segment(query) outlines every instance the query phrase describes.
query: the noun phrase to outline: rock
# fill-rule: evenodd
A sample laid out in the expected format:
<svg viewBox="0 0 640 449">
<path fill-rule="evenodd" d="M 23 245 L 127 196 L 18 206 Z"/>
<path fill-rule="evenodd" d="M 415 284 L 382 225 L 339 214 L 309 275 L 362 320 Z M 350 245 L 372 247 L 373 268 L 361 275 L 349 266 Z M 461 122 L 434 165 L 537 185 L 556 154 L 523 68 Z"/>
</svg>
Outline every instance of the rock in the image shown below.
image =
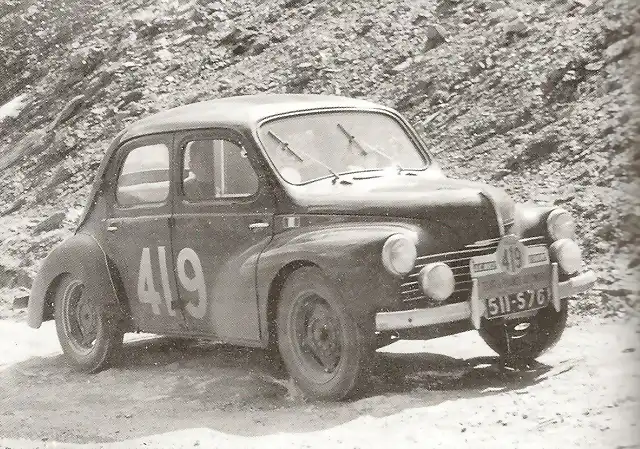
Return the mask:
<svg viewBox="0 0 640 449">
<path fill-rule="evenodd" d="M 584 68 L 589 71 L 597 71 L 601 69 L 604 65 L 604 62 L 600 61 L 597 61 L 593 62 L 586 64 Z"/>
<path fill-rule="evenodd" d="M 14 119 L 18 117 L 22 111 L 30 101 L 29 95 L 25 93 L 19 95 L 3 105 L 0 105 L 0 123 L 8 118 L 12 118 Z"/>
<path fill-rule="evenodd" d="M 631 41 L 625 39 L 615 42 L 605 49 L 604 54 L 607 62 L 610 63 L 617 61 L 630 52 L 632 48 Z"/>
<path fill-rule="evenodd" d="M 92 72 L 104 59 L 104 53 L 101 49 L 94 47 L 88 47 L 76 51 L 70 56 L 69 61 L 70 70 L 83 77 Z"/>
<path fill-rule="evenodd" d="M 492 179 L 497 180 L 499 180 L 503 178 L 512 172 L 511 170 L 504 168 L 500 169 L 498 169 L 493 173 L 492 178 Z"/>
<path fill-rule="evenodd" d="M 596 250 L 600 253 L 604 254 L 608 253 L 611 247 L 611 245 L 605 242 L 601 241 L 595 244 Z"/>
<path fill-rule="evenodd" d="M 54 171 L 46 185 L 46 187 L 52 189 L 64 182 L 73 176 L 73 174 L 67 167 L 61 166 Z"/>
<path fill-rule="evenodd" d="M 603 240 L 608 241 L 612 241 L 616 234 L 616 226 L 611 223 L 606 222 L 595 232 L 595 236 Z"/>
<path fill-rule="evenodd" d="M 156 57 L 160 59 L 162 61 L 169 61 L 173 59 L 173 53 L 165 48 L 162 48 L 155 53 Z"/>
<path fill-rule="evenodd" d="M 412 58 L 408 58 L 408 59 L 397 65 L 391 68 L 391 72 L 396 74 L 401 72 L 407 69 L 411 66 L 413 62 Z"/>
<path fill-rule="evenodd" d="M 60 211 L 55 213 L 39 223 L 33 228 L 33 235 L 38 234 L 60 228 L 66 216 L 66 213 Z"/>
<path fill-rule="evenodd" d="M 181 45 L 192 39 L 193 36 L 189 35 L 182 35 L 173 41 L 173 45 L 176 46 Z"/>
<path fill-rule="evenodd" d="M 414 19 L 412 20 L 412 24 L 414 25 L 418 25 L 428 20 L 429 20 L 429 16 L 423 13 L 418 13 Z"/>
<path fill-rule="evenodd" d="M 1 171 L 13 165 L 20 160 L 40 152 L 49 146 L 53 141 L 55 136 L 55 132 L 50 132 L 46 129 L 37 129 L 39 130 L 32 131 L 22 139 L 6 154 L 0 153 L 0 171 Z"/>
<path fill-rule="evenodd" d="M 602 4 L 596 1 L 594 1 L 581 12 L 585 15 L 590 15 L 595 13 L 601 9 L 602 9 Z"/>
<path fill-rule="evenodd" d="M 632 290 L 625 288 L 613 288 L 609 289 L 602 289 L 601 291 L 606 294 L 613 297 L 621 297 L 628 296 L 632 294 Z"/>
<path fill-rule="evenodd" d="M 501 5 L 498 7 L 494 7 L 490 8 L 492 11 L 489 16 L 489 25 L 494 26 L 502 22 L 507 22 L 512 21 L 517 19 L 518 15 L 514 9 L 510 8 L 505 8 Z"/>
<path fill-rule="evenodd" d="M 83 104 L 85 99 L 85 95 L 77 95 L 70 100 L 57 115 L 54 120 L 50 125 L 49 129 L 53 130 L 54 129 L 75 115 L 80 108 Z"/>
<path fill-rule="evenodd" d="M 138 101 L 142 99 L 144 95 L 142 91 L 138 90 L 134 90 L 126 94 L 122 97 L 121 98 L 117 105 L 118 109 L 122 109 L 123 108 L 128 104 L 132 102 Z"/>
<path fill-rule="evenodd" d="M 12 308 L 15 309 L 23 309 L 28 307 L 29 293 L 26 289 L 24 290 L 20 289 L 20 292 L 17 294 L 15 294 L 12 302 Z"/>
<path fill-rule="evenodd" d="M 576 197 L 575 193 L 569 193 L 567 194 L 554 200 L 553 205 L 558 205 L 570 202 L 576 198 Z"/>
<path fill-rule="evenodd" d="M 0 287 L 9 288 L 17 288 L 21 287 L 26 288 L 30 288 L 31 283 L 31 279 L 27 271 L 18 266 L 7 266 L 0 263 Z"/>
<path fill-rule="evenodd" d="M 20 197 L 10 204 L 7 208 L 0 212 L 0 217 L 11 214 L 12 213 L 18 210 L 25 204 L 26 204 L 26 200 L 24 197 Z"/>
<path fill-rule="evenodd" d="M 432 24 L 425 27 L 426 30 L 427 40 L 424 46 L 424 51 L 428 51 L 435 48 L 441 44 L 446 42 L 446 32 L 442 26 L 436 24 Z"/>
<path fill-rule="evenodd" d="M 517 35 L 526 35 L 528 31 L 527 25 L 520 19 L 516 19 L 508 23 L 503 26 L 503 30 L 506 36 Z"/>
<path fill-rule="evenodd" d="M 259 35 L 255 40 L 253 44 L 252 50 L 252 54 L 256 55 L 261 53 L 268 48 L 272 40 L 268 37 L 270 36 L 263 35 Z"/>
<path fill-rule="evenodd" d="M 89 98 L 93 96 L 100 90 L 106 87 L 111 81 L 113 77 L 113 72 L 106 70 L 99 72 L 94 79 L 90 81 L 84 91 L 85 98 Z"/>
<path fill-rule="evenodd" d="M 447 92 L 442 90 L 437 90 L 431 95 L 431 99 L 430 103 L 433 105 L 444 103 L 445 103 L 449 100 L 450 96 L 451 95 Z"/>
<path fill-rule="evenodd" d="M 288 8 L 303 6 L 311 2 L 313 0 L 285 0 L 283 7 Z"/>
<path fill-rule="evenodd" d="M 375 21 L 373 19 L 369 18 L 365 18 L 362 22 L 358 24 L 355 31 L 357 35 L 362 36 L 366 35 L 374 26 L 375 25 Z"/>
</svg>

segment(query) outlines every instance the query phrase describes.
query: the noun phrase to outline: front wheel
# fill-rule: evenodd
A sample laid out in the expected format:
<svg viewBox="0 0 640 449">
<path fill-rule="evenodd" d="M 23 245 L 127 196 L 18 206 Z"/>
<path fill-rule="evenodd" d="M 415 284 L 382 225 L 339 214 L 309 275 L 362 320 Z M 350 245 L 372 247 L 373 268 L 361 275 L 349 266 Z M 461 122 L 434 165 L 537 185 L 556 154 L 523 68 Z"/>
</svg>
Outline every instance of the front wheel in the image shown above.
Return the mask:
<svg viewBox="0 0 640 449">
<path fill-rule="evenodd" d="M 289 373 L 306 395 L 317 399 L 332 400 L 340 400 L 353 395 L 364 383 L 368 374 L 370 361 L 374 350 L 373 335 L 365 331 L 366 327 L 352 318 L 331 282 L 316 267 L 305 267 L 294 272 L 287 280 L 281 294 L 277 316 L 277 334 L 280 353 Z"/>
<path fill-rule="evenodd" d="M 500 355 L 507 364 L 516 366 L 530 363 L 556 344 L 565 329 L 568 313 L 567 301 L 563 299 L 561 305 L 561 311 L 556 311 L 552 305 L 540 310 L 531 317 L 514 320 L 499 319 L 495 320 L 484 320 L 482 326 L 479 331 L 480 335 L 490 348 Z"/>
<path fill-rule="evenodd" d="M 77 367 L 86 372 L 96 372 L 106 367 L 115 360 L 121 349 L 123 340 L 123 332 L 119 321 L 114 317 L 110 317 L 98 304 L 96 298 L 88 297 L 86 286 L 83 280 L 75 276 L 67 275 L 61 281 L 56 292 L 54 310 L 56 328 L 59 340 L 64 353 Z"/>
</svg>

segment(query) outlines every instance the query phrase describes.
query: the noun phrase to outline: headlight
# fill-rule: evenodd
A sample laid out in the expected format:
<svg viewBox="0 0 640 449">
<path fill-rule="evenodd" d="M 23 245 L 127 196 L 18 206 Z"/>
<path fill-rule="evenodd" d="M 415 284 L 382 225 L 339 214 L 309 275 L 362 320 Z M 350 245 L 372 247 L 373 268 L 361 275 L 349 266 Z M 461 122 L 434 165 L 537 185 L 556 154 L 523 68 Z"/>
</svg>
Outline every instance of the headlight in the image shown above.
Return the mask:
<svg viewBox="0 0 640 449">
<path fill-rule="evenodd" d="M 563 272 L 569 275 L 576 273 L 580 270 L 582 262 L 580 248 L 575 242 L 569 239 L 562 239 L 553 243 L 550 248 L 552 258 L 556 260 Z"/>
<path fill-rule="evenodd" d="M 400 234 L 394 234 L 388 238 L 384 244 L 382 251 L 382 260 L 383 264 L 388 271 L 393 274 L 399 276 L 408 274 L 414 267 L 417 255 L 415 244 L 405 236 Z"/>
<path fill-rule="evenodd" d="M 419 274 L 418 280 L 421 287 L 426 296 L 438 301 L 442 301 L 448 298 L 454 292 L 455 284 L 454 276 L 450 267 L 444 263 L 440 262 L 429 264 L 422 268 Z"/>
<path fill-rule="evenodd" d="M 575 234 L 575 221 L 567 211 L 559 208 L 560 209 L 554 209 L 549 215 L 547 219 L 547 226 L 548 232 L 552 240 L 569 239 L 573 239 Z"/>
</svg>

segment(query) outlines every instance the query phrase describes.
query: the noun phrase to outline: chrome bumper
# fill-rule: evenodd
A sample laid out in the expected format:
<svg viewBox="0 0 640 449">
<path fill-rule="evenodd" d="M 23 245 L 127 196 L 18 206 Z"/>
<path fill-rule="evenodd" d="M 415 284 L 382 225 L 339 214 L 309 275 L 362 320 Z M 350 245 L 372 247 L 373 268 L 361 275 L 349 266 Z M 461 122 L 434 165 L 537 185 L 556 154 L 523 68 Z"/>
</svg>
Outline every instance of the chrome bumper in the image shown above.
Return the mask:
<svg viewBox="0 0 640 449">
<path fill-rule="evenodd" d="M 376 314 L 375 321 L 377 331 L 385 331 L 415 328 L 470 319 L 476 329 L 480 328 L 481 319 L 485 312 L 485 302 L 477 296 L 477 280 L 473 279 L 470 301 L 431 308 L 392 312 L 381 312 Z M 560 299 L 588 290 L 595 284 L 597 278 L 593 271 L 587 271 L 562 282 L 558 282 L 558 264 L 552 263 L 551 302 L 555 309 L 559 311 L 561 304 Z"/>
</svg>

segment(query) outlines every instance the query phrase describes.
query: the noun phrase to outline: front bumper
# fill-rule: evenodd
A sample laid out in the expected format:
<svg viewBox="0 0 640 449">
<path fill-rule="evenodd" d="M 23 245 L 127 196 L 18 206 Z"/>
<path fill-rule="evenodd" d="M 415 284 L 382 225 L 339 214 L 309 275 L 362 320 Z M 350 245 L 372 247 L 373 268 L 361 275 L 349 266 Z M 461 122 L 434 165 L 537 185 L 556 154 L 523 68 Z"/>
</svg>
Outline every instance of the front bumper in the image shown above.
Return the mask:
<svg viewBox="0 0 640 449">
<path fill-rule="evenodd" d="M 477 290 L 477 280 L 473 279 L 470 301 L 437 307 L 393 312 L 381 312 L 376 314 L 375 321 L 377 331 L 389 331 L 422 327 L 470 319 L 476 329 L 480 328 L 481 320 L 485 313 L 485 302 L 478 297 Z M 551 302 L 556 310 L 560 310 L 562 298 L 569 297 L 592 288 L 597 279 L 594 271 L 587 271 L 562 282 L 558 282 L 558 268 L 557 263 L 552 263 Z"/>
</svg>

